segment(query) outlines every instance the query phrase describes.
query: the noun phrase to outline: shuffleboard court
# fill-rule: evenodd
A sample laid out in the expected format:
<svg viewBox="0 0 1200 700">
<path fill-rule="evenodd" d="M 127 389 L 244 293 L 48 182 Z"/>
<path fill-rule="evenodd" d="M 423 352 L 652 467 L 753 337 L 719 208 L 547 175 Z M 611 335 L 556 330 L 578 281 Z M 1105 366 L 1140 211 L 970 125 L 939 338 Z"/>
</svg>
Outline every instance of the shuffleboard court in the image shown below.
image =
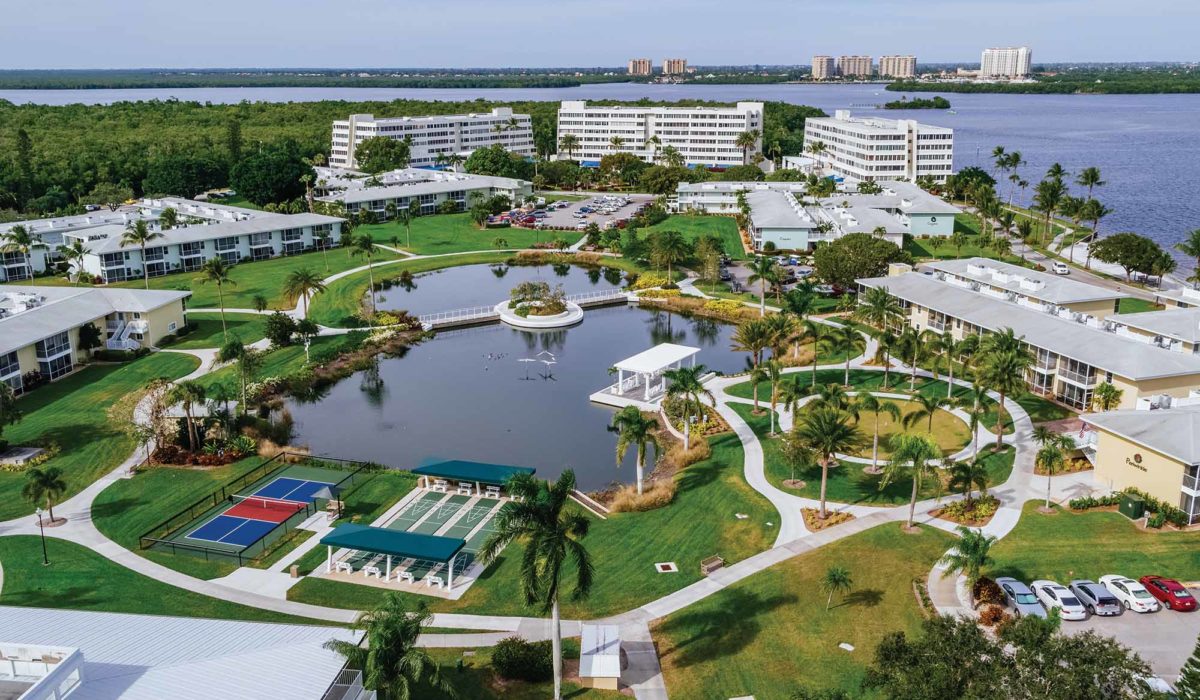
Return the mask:
<svg viewBox="0 0 1200 700">
<path fill-rule="evenodd" d="M 415 526 L 409 529 L 410 532 L 422 534 L 434 534 L 453 518 L 471 498 L 467 496 L 453 495 L 442 504 L 434 507 L 426 518 Z"/>
<path fill-rule="evenodd" d="M 466 538 L 496 506 L 495 501 L 481 501 L 473 506 L 442 534 L 448 537 Z"/>
<path fill-rule="evenodd" d="M 387 525 L 388 529 L 407 530 L 414 525 L 432 507 L 440 501 L 446 495 L 434 492 L 425 492 L 418 498 L 408 505 L 392 522 Z"/>
</svg>

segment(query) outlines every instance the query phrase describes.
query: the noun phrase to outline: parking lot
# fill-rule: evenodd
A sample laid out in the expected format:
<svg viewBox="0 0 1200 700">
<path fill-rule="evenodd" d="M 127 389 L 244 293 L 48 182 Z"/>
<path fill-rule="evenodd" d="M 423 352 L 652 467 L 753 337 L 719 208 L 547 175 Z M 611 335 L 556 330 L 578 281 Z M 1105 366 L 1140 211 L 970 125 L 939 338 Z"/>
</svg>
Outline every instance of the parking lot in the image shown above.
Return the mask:
<svg viewBox="0 0 1200 700">
<path fill-rule="evenodd" d="M 1173 684 L 1194 648 L 1200 631 L 1200 614 L 1192 612 L 1161 611 L 1143 614 L 1127 611 L 1116 617 L 1093 616 L 1083 621 L 1063 621 L 1062 630 L 1068 633 L 1078 633 L 1090 630 L 1112 638 L 1131 649 L 1149 664 L 1154 674 Z"/>
<path fill-rule="evenodd" d="M 601 195 L 580 201 L 567 203 L 569 205 L 561 208 L 546 207 L 547 215 L 540 221 L 543 228 L 576 230 L 580 224 L 595 223 L 603 229 L 609 221 L 629 218 L 641 208 L 653 201 L 653 195 L 637 194 L 608 196 L 628 200 L 623 206 L 615 207 L 611 214 L 598 211 L 583 213 L 581 209 L 596 209 L 606 204 Z"/>
</svg>

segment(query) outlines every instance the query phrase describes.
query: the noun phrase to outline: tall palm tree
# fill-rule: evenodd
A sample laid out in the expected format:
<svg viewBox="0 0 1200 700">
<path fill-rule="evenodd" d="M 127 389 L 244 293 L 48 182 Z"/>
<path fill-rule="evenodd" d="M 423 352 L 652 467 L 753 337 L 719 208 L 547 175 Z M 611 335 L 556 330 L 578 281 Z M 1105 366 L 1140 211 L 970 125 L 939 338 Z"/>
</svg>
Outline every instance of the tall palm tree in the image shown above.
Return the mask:
<svg viewBox="0 0 1200 700">
<path fill-rule="evenodd" d="M 818 408 L 809 412 L 793 428 L 794 437 L 806 448 L 819 455 L 822 471 L 820 495 L 819 518 L 827 519 L 826 494 L 829 469 L 836 459 L 836 453 L 841 453 L 855 448 L 860 442 L 860 432 L 852 422 L 852 417 L 843 412 L 828 408 Z"/>
<path fill-rule="evenodd" d="M 778 279 L 777 265 L 774 259 L 759 254 L 746 266 L 751 273 L 747 281 L 751 284 L 758 283 L 760 287 L 760 317 L 765 315 L 765 307 L 766 289 L 768 284 L 774 284 Z"/>
<path fill-rule="evenodd" d="M 763 352 L 770 347 L 773 340 L 771 328 L 761 319 L 749 319 L 738 325 L 731 338 L 732 342 L 732 349 L 739 352 L 746 352 L 751 354 L 752 366 L 756 367 L 761 363 Z"/>
<path fill-rule="evenodd" d="M 1046 494 L 1044 508 L 1048 510 L 1050 506 L 1052 479 L 1055 471 L 1063 466 L 1065 461 L 1065 456 L 1060 441 L 1052 440 L 1043 445 L 1036 454 L 1035 461 L 1040 467 L 1046 471 Z"/>
<path fill-rule="evenodd" d="M 752 414 L 760 416 L 761 412 L 759 401 L 759 388 L 762 383 L 768 381 L 768 374 L 764 363 L 756 366 L 751 365 L 747 374 L 748 379 L 752 386 L 753 402 Z"/>
<path fill-rule="evenodd" d="M 782 410 L 793 414 L 805 398 L 810 395 L 810 391 L 801 384 L 800 377 L 794 374 L 784 375 L 779 383 L 778 400 Z"/>
<path fill-rule="evenodd" d="M 1084 204 L 1082 216 L 1083 220 L 1092 222 L 1092 231 L 1088 241 L 1093 242 L 1099 238 L 1099 221 L 1113 212 L 1113 211 L 1095 199 L 1088 199 Z M 1089 244 L 1085 265 L 1085 269 L 1090 269 L 1090 262 L 1092 255 L 1092 249 Z"/>
<path fill-rule="evenodd" d="M 928 424 L 926 432 L 932 437 L 933 433 L 933 421 L 937 413 L 945 403 L 945 398 L 935 395 L 927 395 L 918 393 L 912 397 L 912 401 L 917 405 L 915 409 L 903 417 L 902 422 L 905 428 L 910 428 L 924 421 Z"/>
<path fill-rule="evenodd" d="M 325 291 L 326 287 L 321 276 L 310 268 L 306 267 L 290 271 L 285 280 L 282 290 L 289 302 L 302 301 L 303 305 L 303 318 L 307 318 L 309 298 Z"/>
<path fill-rule="evenodd" d="M 783 377 L 783 364 L 778 360 L 773 358 L 763 364 L 770 386 L 770 428 L 769 435 L 774 436 L 776 433 L 776 407 L 779 400 L 780 393 L 779 393 L 781 381 Z"/>
<path fill-rule="evenodd" d="M 750 152 L 756 147 L 760 134 L 759 130 L 754 129 L 739 133 L 735 140 L 735 145 L 743 150 L 743 164 L 750 164 Z"/>
<path fill-rule="evenodd" d="M 884 330 L 878 334 L 876 339 L 878 348 L 876 356 L 876 360 L 880 359 L 881 354 L 884 367 L 884 378 L 882 388 L 886 391 L 890 385 L 890 379 L 891 359 L 893 355 L 899 347 L 899 336 L 888 330 Z"/>
<path fill-rule="evenodd" d="M 850 573 L 847 568 L 839 566 L 830 566 L 820 581 L 820 589 L 828 594 L 826 608 L 827 612 L 831 605 L 833 594 L 840 592 L 847 592 L 851 590 L 853 586 L 853 581 Z"/>
<path fill-rule="evenodd" d="M 225 285 L 236 286 L 236 282 L 229 275 L 230 267 L 219 257 L 214 257 L 205 261 L 200 270 L 200 275 L 194 279 L 199 284 L 213 283 L 217 287 L 224 340 L 228 340 L 228 336 L 224 312 L 223 289 Z"/>
<path fill-rule="evenodd" d="M 667 272 L 668 285 L 674 284 L 672 268 L 674 264 L 685 260 L 692 254 L 692 246 L 680 231 L 668 230 L 657 233 L 651 240 L 651 258 L 656 264 L 665 265 Z"/>
<path fill-rule="evenodd" d="M 119 247 L 134 246 L 139 246 L 144 277 L 145 288 L 148 289 L 148 263 L 146 259 L 146 248 L 149 243 L 164 236 L 161 232 L 151 230 L 146 220 L 141 219 L 128 224 L 119 241 Z"/>
<path fill-rule="evenodd" d="M 829 151 L 826 145 L 823 141 L 817 140 L 805 146 L 805 151 L 812 157 L 817 172 L 820 173 L 823 169 L 823 164 L 820 157 Z"/>
<path fill-rule="evenodd" d="M 619 151 L 624 145 L 625 141 L 622 137 L 618 135 L 613 135 L 609 141 L 609 145 L 612 151 L 615 152 Z"/>
<path fill-rule="evenodd" d="M 646 140 L 647 145 L 651 146 L 653 153 L 653 160 L 656 164 L 659 160 L 662 145 L 661 139 L 656 133 Z"/>
<path fill-rule="evenodd" d="M 801 342 L 807 342 L 811 343 L 813 352 L 811 373 L 811 386 L 816 386 L 819 351 L 822 346 L 825 335 L 832 327 L 818 322 L 812 319 L 805 319 L 801 324 L 801 331 L 799 335 Z"/>
<path fill-rule="evenodd" d="M 960 350 L 962 343 L 954 338 L 948 330 L 940 334 L 934 341 L 933 350 L 945 364 L 948 374 L 948 383 L 946 398 L 950 399 L 953 395 L 954 385 L 954 366 Z"/>
<path fill-rule="evenodd" d="M 194 410 L 196 404 L 204 404 L 206 397 L 206 391 L 205 386 L 195 381 L 181 381 L 173 385 L 168 395 L 170 401 L 182 404 L 185 416 L 189 446 L 189 451 L 194 452 L 199 448 L 199 436 L 196 425 Z"/>
<path fill-rule="evenodd" d="M 34 272 L 30 256 L 33 249 L 45 247 L 39 234 L 33 232 L 25 226 L 19 224 L 13 226 L 7 231 L 0 235 L 0 250 L 7 252 L 19 252 L 24 256 L 29 277 L 33 278 Z"/>
<path fill-rule="evenodd" d="M 1061 205 L 1063 198 L 1067 194 L 1066 187 L 1061 179 L 1049 178 L 1038 183 L 1035 189 L 1033 208 L 1042 213 L 1044 217 L 1045 229 L 1042 239 L 1042 244 L 1047 245 L 1046 239 L 1052 230 L 1051 223 L 1052 218 Z"/>
<path fill-rule="evenodd" d="M 904 328 L 897 336 L 896 349 L 901 357 L 910 367 L 910 384 L 909 391 L 914 393 L 918 365 L 928 357 L 930 350 L 930 345 L 937 333 L 928 330 L 921 332 L 910 326 Z"/>
<path fill-rule="evenodd" d="M 889 416 L 895 421 L 900 421 L 902 417 L 902 410 L 893 402 L 885 399 L 881 399 L 872 394 L 863 392 L 857 396 L 854 403 L 856 412 L 873 414 L 874 418 L 872 445 L 872 472 L 878 471 L 879 434 L 880 430 L 880 415 L 885 414 Z"/>
<path fill-rule="evenodd" d="M 715 408 L 715 396 L 702 384 L 701 379 L 708 371 L 705 365 L 699 364 L 690 367 L 681 367 L 667 370 L 662 373 L 664 378 L 668 383 L 666 394 L 670 397 L 681 399 L 683 403 L 685 426 L 685 449 L 690 449 L 689 438 L 689 428 L 692 415 L 703 415 L 703 401 L 706 397 Z M 694 406 L 696 413 L 692 413 Z"/>
<path fill-rule="evenodd" d="M 977 383 L 998 393 L 1000 397 L 996 427 L 996 450 L 1003 447 L 1003 422 L 999 415 L 1006 398 L 1023 393 L 1026 387 L 1026 374 L 1034 362 L 1034 358 L 1021 338 L 1016 336 L 1010 327 L 997 332 L 989 334 L 981 341 L 976 376 Z"/>
<path fill-rule="evenodd" d="M 821 341 L 824 346 L 831 354 L 844 356 L 844 386 L 849 387 L 849 371 L 850 361 L 857 349 L 861 338 L 857 330 L 849 326 L 835 326 L 828 329 Z"/>
<path fill-rule="evenodd" d="M 89 250 L 81 240 L 73 238 L 71 244 L 59 248 L 59 252 L 62 257 L 68 264 L 76 268 L 75 279 L 77 285 L 84 271 L 83 265 L 83 261 Z"/>
<path fill-rule="evenodd" d="M 579 139 L 576 135 L 569 133 L 562 135 L 559 139 L 559 149 L 566 152 L 568 159 L 573 159 L 574 151 L 580 147 L 580 143 Z"/>
<path fill-rule="evenodd" d="M 904 310 L 899 300 L 883 287 L 870 287 L 860 295 L 857 306 L 852 315 L 854 319 L 867 323 L 878 330 L 884 330 L 904 317 Z"/>
<path fill-rule="evenodd" d="M 891 438 L 892 455 L 884 474 L 880 487 L 884 487 L 907 470 L 911 474 L 912 486 L 907 522 L 907 528 L 912 529 L 915 512 L 915 507 L 923 478 L 930 467 L 930 461 L 941 458 L 941 450 L 931 438 L 923 435 L 901 434 Z M 934 482 L 940 489 L 940 481 Z"/>
<path fill-rule="evenodd" d="M 961 574 L 965 576 L 972 589 L 981 576 L 984 568 L 995 562 L 990 555 L 990 548 L 998 540 L 995 536 L 987 535 L 975 529 L 960 525 L 955 528 L 961 537 L 954 547 L 940 558 L 938 563 L 947 567 L 944 575 Z"/>
<path fill-rule="evenodd" d="M 643 415 L 636 406 L 627 406 L 613 416 L 612 428 L 618 432 L 618 439 L 616 447 L 616 462 L 619 467 L 631 445 L 636 448 L 637 492 L 639 496 L 643 494 L 643 478 L 647 449 L 653 448 L 656 460 L 661 446 L 656 429 L 657 425 L 656 421 Z"/>
<path fill-rule="evenodd" d="M 175 228 L 178 224 L 179 218 L 178 211 L 174 208 L 168 207 L 163 209 L 159 216 L 159 223 L 162 230 L 169 230 Z"/>
<path fill-rule="evenodd" d="M 972 502 L 974 490 L 979 489 L 981 497 L 985 495 L 989 484 L 989 476 L 986 468 L 979 462 L 974 460 L 970 462 L 959 462 L 951 467 L 950 472 L 949 486 L 953 489 L 959 489 L 968 504 Z"/>
<path fill-rule="evenodd" d="M 982 420 L 989 412 L 985 404 L 982 400 L 987 394 L 984 390 L 976 386 L 972 386 L 962 395 L 953 401 L 952 405 L 966 414 L 974 452 L 973 460 L 978 461 L 980 441 L 978 437 L 978 429 Z"/>
<path fill-rule="evenodd" d="M 561 700 L 562 664 L 562 640 L 559 608 L 560 590 L 568 559 L 573 562 L 575 570 L 573 599 L 586 598 L 592 587 L 594 571 L 590 556 L 581 541 L 588 535 L 590 520 L 575 509 L 567 506 L 575 485 L 574 470 L 566 469 L 553 484 L 525 474 L 515 476 L 507 483 L 507 492 L 515 498 L 505 504 L 494 519 L 494 532 L 484 543 L 478 554 L 485 565 L 493 562 L 506 545 L 518 539 L 523 541 L 524 551 L 520 569 L 521 587 L 526 604 L 540 603 L 543 610 L 551 613 L 554 681 L 554 700 Z"/>
<path fill-rule="evenodd" d="M 365 644 L 336 640 L 327 641 L 323 646 L 343 656 L 351 667 L 363 670 L 365 687 L 385 693 L 388 700 L 410 700 L 414 687 L 430 687 L 449 697 L 456 697 L 456 691 L 440 673 L 438 665 L 425 650 L 417 645 L 422 629 L 433 622 L 433 616 L 424 601 L 418 601 L 411 612 L 398 592 L 388 591 L 379 605 L 372 610 L 360 614 L 351 627 L 365 633 Z"/>
<path fill-rule="evenodd" d="M 773 358 L 778 359 L 783 357 L 787 347 L 791 345 L 796 335 L 797 325 L 795 318 L 789 313 L 777 313 L 761 319 L 767 328 L 770 339 L 770 347 Z"/>
<path fill-rule="evenodd" d="M 1196 260 L 1196 269 L 1200 270 L 1200 229 L 1196 229 L 1187 233 L 1185 239 L 1174 246 L 1176 250 Z"/>
<path fill-rule="evenodd" d="M 43 502 L 48 510 L 50 522 L 55 522 L 53 511 L 54 502 L 67 490 L 67 484 L 63 478 L 61 469 L 57 467 L 48 467 L 44 469 L 31 466 L 26 472 L 26 479 L 22 489 L 22 496 L 33 503 Z"/>
<path fill-rule="evenodd" d="M 373 317 L 376 311 L 375 290 L 373 278 L 373 269 L 374 243 L 368 234 L 363 234 L 354 238 L 352 242 L 351 254 L 355 256 L 363 255 L 367 261 L 367 267 L 369 278 L 369 295 L 371 306 L 371 312 Z"/>
</svg>

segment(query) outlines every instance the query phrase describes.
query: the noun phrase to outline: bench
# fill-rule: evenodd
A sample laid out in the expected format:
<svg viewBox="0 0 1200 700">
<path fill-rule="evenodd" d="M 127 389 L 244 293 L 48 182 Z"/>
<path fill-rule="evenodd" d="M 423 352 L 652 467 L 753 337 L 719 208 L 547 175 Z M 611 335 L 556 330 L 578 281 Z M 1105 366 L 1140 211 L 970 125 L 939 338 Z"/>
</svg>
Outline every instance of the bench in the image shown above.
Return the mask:
<svg viewBox="0 0 1200 700">
<path fill-rule="evenodd" d="M 403 571 L 398 573 L 397 579 L 403 582 L 411 584 L 414 583 L 414 575 L 409 571 Z"/>
<path fill-rule="evenodd" d="M 448 482 L 443 479 L 438 479 L 434 481 L 431 490 L 436 491 L 443 493 L 448 493 Z"/>
<path fill-rule="evenodd" d="M 715 555 L 701 561 L 700 566 L 700 572 L 702 576 L 708 576 L 725 565 L 724 559 L 719 556 Z"/>
<path fill-rule="evenodd" d="M 457 488 L 457 495 L 467 495 L 469 496 L 474 495 L 474 488 L 473 484 L 468 483 L 464 482 L 459 482 Z"/>
<path fill-rule="evenodd" d="M 381 578 L 382 574 L 381 570 L 377 566 L 371 565 L 367 565 L 362 568 L 364 578 L 371 576 L 373 576 L 378 579 Z"/>
<path fill-rule="evenodd" d="M 427 587 L 431 587 L 435 586 L 441 589 L 444 585 L 444 581 L 441 576 L 431 575 L 427 575 L 424 580 Z"/>
<path fill-rule="evenodd" d="M 353 573 L 353 568 L 351 564 L 347 562 L 337 562 L 335 565 L 335 572 L 339 573 L 343 572 L 348 573 Z"/>
<path fill-rule="evenodd" d="M 489 498 L 500 499 L 501 497 L 501 490 L 499 486 L 487 486 L 484 495 Z"/>
</svg>

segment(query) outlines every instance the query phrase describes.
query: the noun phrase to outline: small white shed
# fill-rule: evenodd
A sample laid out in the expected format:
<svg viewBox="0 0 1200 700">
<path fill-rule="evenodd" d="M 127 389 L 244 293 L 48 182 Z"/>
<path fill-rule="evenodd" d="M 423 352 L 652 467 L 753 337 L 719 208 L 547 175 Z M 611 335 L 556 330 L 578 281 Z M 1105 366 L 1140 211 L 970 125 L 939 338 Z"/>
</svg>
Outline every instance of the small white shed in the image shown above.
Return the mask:
<svg viewBox="0 0 1200 700">
<path fill-rule="evenodd" d="M 615 625 L 602 625 L 582 624 L 581 629 L 580 684 L 585 687 L 614 690 L 618 689 L 621 670 L 619 627 Z"/>
</svg>

